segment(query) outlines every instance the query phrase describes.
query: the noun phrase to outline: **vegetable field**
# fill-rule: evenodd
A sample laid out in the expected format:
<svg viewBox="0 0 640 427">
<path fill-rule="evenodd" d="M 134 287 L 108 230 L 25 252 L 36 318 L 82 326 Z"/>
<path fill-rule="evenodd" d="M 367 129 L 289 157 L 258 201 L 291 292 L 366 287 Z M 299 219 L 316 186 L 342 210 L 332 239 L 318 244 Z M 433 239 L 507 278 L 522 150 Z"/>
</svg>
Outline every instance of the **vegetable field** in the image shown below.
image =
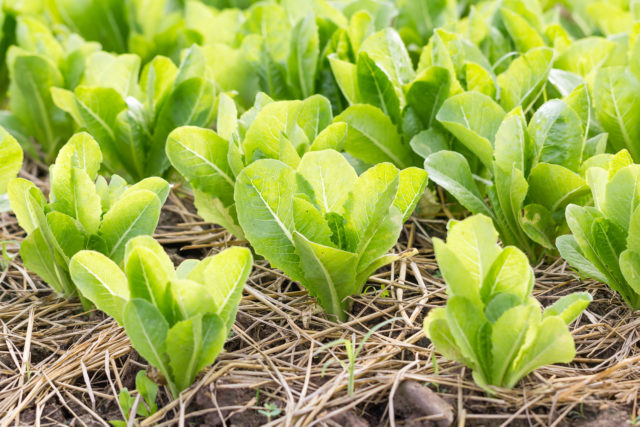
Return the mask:
<svg viewBox="0 0 640 427">
<path fill-rule="evenodd" d="M 312 426 L 618 426 L 640 424 L 640 320 L 640 0 L 0 0 L 0 426 Z"/>
</svg>

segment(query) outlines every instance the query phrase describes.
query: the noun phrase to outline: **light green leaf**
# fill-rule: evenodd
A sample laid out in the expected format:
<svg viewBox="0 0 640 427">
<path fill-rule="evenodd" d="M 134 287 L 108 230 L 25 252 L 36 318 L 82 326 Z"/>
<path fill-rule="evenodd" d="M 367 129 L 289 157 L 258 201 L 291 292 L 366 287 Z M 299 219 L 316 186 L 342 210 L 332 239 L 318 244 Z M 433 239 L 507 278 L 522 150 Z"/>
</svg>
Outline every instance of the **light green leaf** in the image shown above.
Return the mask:
<svg viewBox="0 0 640 427">
<path fill-rule="evenodd" d="M 249 249 L 238 247 L 233 247 L 223 251 L 211 258 L 204 272 L 204 282 L 208 292 L 212 296 L 216 309 L 215 313 L 220 316 L 226 326 L 227 331 L 231 330 L 242 294 L 243 287 L 250 273 L 253 266 L 253 258 Z"/>
<path fill-rule="evenodd" d="M 531 120 L 528 130 L 537 148 L 536 163 L 548 163 L 563 166 L 574 171 L 578 170 L 582 157 L 584 137 L 584 131 L 581 120 L 577 113 L 564 102 L 560 100 L 551 100 L 538 109 Z"/>
<path fill-rule="evenodd" d="M 512 62 L 507 70 L 498 76 L 497 81 L 500 88 L 500 99 L 502 107 L 508 111 L 520 105 L 526 113 L 529 110 L 540 93 L 546 82 L 553 63 L 554 51 L 546 47 L 538 47 L 530 50 L 520 57 Z"/>
<path fill-rule="evenodd" d="M 126 243 L 132 238 L 141 235 L 151 235 L 157 226 L 161 209 L 161 204 L 156 194 L 148 190 L 140 190 L 119 199 L 104 216 L 99 231 L 107 246 L 107 255 L 116 262 L 120 262 L 124 257 Z"/>
<path fill-rule="evenodd" d="M 569 332 L 565 323 L 560 317 L 551 316 L 546 318 L 541 322 L 534 340 L 530 346 L 522 349 L 522 354 L 515 362 L 510 373 L 505 379 L 505 384 L 509 387 L 513 387 L 523 377 L 539 367 L 555 363 L 568 363 L 572 361 L 575 356 L 575 348 L 572 336 Z"/>
<path fill-rule="evenodd" d="M 169 329 L 169 325 L 157 308 L 147 301 L 140 299 L 132 299 L 126 304 L 124 312 L 124 327 L 132 345 L 141 356 L 150 364 L 158 369 L 165 377 L 169 383 L 172 394 L 176 395 L 178 391 L 175 387 L 165 352 L 167 348 L 166 342 Z"/>
<path fill-rule="evenodd" d="M 300 91 L 302 98 L 306 98 L 312 95 L 315 90 L 315 81 L 319 52 L 319 42 L 318 29 L 314 14 L 309 14 L 298 22 L 291 31 L 291 43 L 287 65 L 288 65 L 289 79 L 292 84 Z"/>
<path fill-rule="evenodd" d="M 484 200 L 474 180 L 467 160 L 459 153 L 451 151 L 440 151 L 429 156 L 425 162 L 425 168 L 428 173 L 429 178 L 449 192 L 454 197 L 468 210 L 475 214 L 481 213 L 492 218 L 495 216 Z"/>
<path fill-rule="evenodd" d="M 357 63 L 357 75 L 358 89 L 363 103 L 370 104 L 379 108 L 383 113 L 392 118 L 395 123 L 398 123 L 400 119 L 400 100 L 388 75 L 370 58 L 366 52 L 360 52 Z"/>
<path fill-rule="evenodd" d="M 585 292 L 580 292 L 563 296 L 552 305 L 544 310 L 543 317 L 545 318 L 551 316 L 558 316 L 568 325 L 574 321 L 586 308 L 593 299 L 589 293 Z"/>
<path fill-rule="evenodd" d="M 607 279 L 603 273 L 589 260 L 583 255 L 582 251 L 573 235 L 564 235 L 557 238 L 556 245 L 560 254 L 568 263 L 582 274 L 588 277 L 593 278 L 603 283 L 607 283 Z"/>
<path fill-rule="evenodd" d="M 295 252 L 292 234 L 293 230 L 293 196 L 296 192 L 296 173 L 293 169 L 279 161 L 270 159 L 264 159 L 255 162 L 244 169 L 237 178 L 234 197 L 236 201 L 239 222 L 256 252 L 269 259 L 273 267 L 281 269 L 294 280 L 299 280 L 304 276 L 299 264 L 299 259 Z"/>
<path fill-rule="evenodd" d="M 428 180 L 428 173 L 423 169 L 412 167 L 400 171 L 399 178 L 398 190 L 393 204 L 399 209 L 402 214 L 402 221 L 405 222 L 411 215 L 423 194 Z"/>
<path fill-rule="evenodd" d="M 345 311 L 349 306 L 348 296 L 359 293 L 360 289 L 355 289 L 355 282 L 357 255 L 353 253 L 312 242 L 297 232 L 293 234 L 297 253 L 300 258 L 305 280 L 302 282 L 309 291 L 311 295 L 315 297 L 326 312 L 341 321 L 347 320 Z"/>
<path fill-rule="evenodd" d="M 595 111 L 597 119 L 608 134 L 608 139 L 614 152 L 625 148 L 629 150 L 635 160 L 640 158 L 640 129 L 636 125 L 640 120 L 640 81 L 624 67 L 608 67 L 600 69 L 596 75 L 594 89 Z"/>
<path fill-rule="evenodd" d="M 313 189 L 317 202 L 322 210 L 323 214 L 340 211 L 358 177 L 354 169 L 342 155 L 336 151 L 332 150 L 317 151 L 310 152 L 303 157 L 298 167 L 298 173 L 306 179 Z"/>
<path fill-rule="evenodd" d="M 81 251 L 73 257 L 69 266 L 72 279 L 82 296 L 94 303 L 98 308 L 112 317 L 121 325 L 125 319 L 123 318 L 125 306 L 130 297 L 130 293 L 127 278 L 118 265 L 102 254 L 92 251 Z"/>
<path fill-rule="evenodd" d="M 417 164 L 416 158 L 410 147 L 403 142 L 400 135 L 388 116 L 372 105 L 358 104 L 348 108 L 333 120 L 336 122 L 345 122 L 348 126 L 346 139 L 344 148 L 349 154 L 370 164 L 375 164 L 383 162 L 390 162 L 402 169 Z"/>
<path fill-rule="evenodd" d="M 539 319 L 540 313 L 534 307 L 525 305 L 519 305 L 508 310 L 493 324 L 492 343 L 492 353 L 493 357 L 492 370 L 492 383 L 501 385 L 504 384 L 505 377 L 509 372 L 513 361 L 516 357 L 525 341 L 528 332 L 537 328 L 540 321 Z"/>
<path fill-rule="evenodd" d="M 506 115 L 503 109 L 490 98 L 485 95 L 475 92 L 467 92 L 451 97 L 446 100 L 437 115 L 437 120 L 474 154 L 480 159 L 487 168 L 491 169 L 493 153 L 493 142 L 498 129 Z"/>
<path fill-rule="evenodd" d="M 14 137 L 2 128 L 0 126 L 0 195 L 7 193 L 8 182 L 15 177 L 22 166 L 23 156 L 22 149 Z"/>
</svg>

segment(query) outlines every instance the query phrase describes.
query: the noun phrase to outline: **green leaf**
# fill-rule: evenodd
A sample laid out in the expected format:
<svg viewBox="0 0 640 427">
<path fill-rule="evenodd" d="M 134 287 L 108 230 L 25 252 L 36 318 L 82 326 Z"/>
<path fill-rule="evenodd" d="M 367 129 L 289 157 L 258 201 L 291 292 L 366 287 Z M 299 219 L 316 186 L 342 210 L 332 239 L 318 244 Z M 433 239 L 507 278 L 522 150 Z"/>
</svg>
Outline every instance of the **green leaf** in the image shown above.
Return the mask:
<svg viewBox="0 0 640 427">
<path fill-rule="evenodd" d="M 632 250 L 628 249 L 622 252 L 619 259 L 621 271 L 628 285 L 636 294 L 640 294 L 640 254 Z M 638 300 L 637 296 L 634 301 Z M 636 304 L 634 308 L 638 308 Z"/>
<path fill-rule="evenodd" d="M 319 42 L 318 29 L 315 18 L 313 14 L 309 14 L 298 22 L 292 30 L 291 35 L 291 43 L 287 65 L 288 65 L 289 79 L 292 84 L 296 87 L 303 98 L 307 98 L 313 94 L 315 90 L 315 80 L 319 51 Z"/>
<path fill-rule="evenodd" d="M 404 168 L 417 164 L 416 158 L 408 144 L 405 144 L 390 118 L 377 108 L 371 105 L 361 104 L 351 106 L 333 120 L 336 122 L 345 122 L 348 126 L 346 139 L 344 148 L 348 153 L 365 162 L 371 164 L 390 162 L 400 168 Z"/>
<path fill-rule="evenodd" d="M 67 271 L 63 270 L 62 266 L 58 264 L 55 258 L 53 248 L 50 247 L 41 230 L 36 227 L 22 242 L 20 248 L 20 254 L 26 268 L 39 276 L 60 295 L 71 295 L 73 292 L 73 285 Z"/>
<path fill-rule="evenodd" d="M 320 207 L 323 214 L 330 212 L 340 212 L 349 194 L 358 178 L 358 176 L 355 171 L 344 157 L 336 151 L 332 150 L 317 151 L 310 152 L 303 157 L 298 167 L 298 173 L 305 178 L 307 182 L 311 185 L 316 196 L 316 201 Z"/>
<path fill-rule="evenodd" d="M 499 127 L 495 136 L 495 150 L 494 155 L 496 164 L 504 170 L 510 170 L 514 167 L 522 171 L 524 175 L 528 175 L 535 157 L 536 149 L 523 118 L 520 114 L 514 114 L 506 117 Z"/>
<path fill-rule="evenodd" d="M 238 219 L 248 239 L 257 253 L 266 257 L 275 268 L 280 268 L 294 280 L 300 280 L 303 276 L 293 242 L 293 196 L 296 192 L 296 173 L 293 169 L 279 161 L 270 159 L 265 159 L 254 162 L 244 169 L 237 178 L 234 196 L 238 211 Z"/>
<path fill-rule="evenodd" d="M 190 126 L 184 126 L 176 129 L 169 134 L 166 146 L 167 155 L 172 164 L 194 187 L 203 192 L 220 196 L 231 195 L 235 181 L 227 157 L 229 149 L 229 142 L 216 134 L 213 130 Z M 233 200 L 226 197 L 222 200 L 228 205 Z"/>
<path fill-rule="evenodd" d="M 399 209 L 402 214 L 402 221 L 404 222 L 408 220 L 423 194 L 428 180 L 428 173 L 423 169 L 412 167 L 400 171 L 399 176 L 398 190 L 393 204 Z"/>
<path fill-rule="evenodd" d="M 424 166 L 430 179 L 453 195 L 465 208 L 475 214 L 481 213 L 493 218 L 494 214 L 487 205 L 476 184 L 473 177 L 468 163 L 464 156 L 459 153 L 451 151 L 440 151 L 429 156 L 426 160 Z"/>
<path fill-rule="evenodd" d="M 511 371 L 505 379 L 505 383 L 508 387 L 512 387 L 523 377 L 539 367 L 555 363 L 568 363 L 572 361 L 575 356 L 575 346 L 571 335 L 565 323 L 560 317 L 551 316 L 542 320 L 538 329 L 534 340 L 532 344 L 526 348 L 522 348 L 522 356 L 515 361 Z"/>
<path fill-rule="evenodd" d="M 436 66 L 431 66 L 420 73 L 415 80 L 405 87 L 407 104 L 415 110 L 420 118 L 425 128 L 429 128 L 433 125 L 436 115 L 444 102 L 450 94 L 451 76 L 448 70 L 442 67 Z"/>
<path fill-rule="evenodd" d="M 22 166 L 23 156 L 22 149 L 14 137 L 2 128 L 0 126 L 0 195 L 7 193 L 8 182 L 15 177 Z"/>
<path fill-rule="evenodd" d="M 586 308 L 593 299 L 589 293 L 585 292 L 581 292 L 579 293 L 575 293 L 563 296 L 551 306 L 545 309 L 543 316 L 545 318 L 551 316 L 558 316 L 568 325 L 574 321 Z"/>
<path fill-rule="evenodd" d="M 151 248 L 147 246 L 137 245 L 131 246 L 132 238 L 127 245 L 127 252 L 125 258 L 125 271 L 128 279 L 131 298 L 139 298 L 149 301 L 161 311 L 166 318 L 171 312 L 171 307 L 165 303 L 165 295 L 168 282 L 174 275 L 172 264 L 170 270 L 167 270 L 166 261 L 164 251 L 160 248 Z M 158 252 L 162 252 L 163 256 L 159 256 Z M 148 236 L 139 236 L 138 239 L 144 237 Z"/>
<path fill-rule="evenodd" d="M 130 293 L 127 278 L 118 265 L 100 253 L 92 251 L 81 251 L 73 257 L 69 266 L 71 276 L 73 281 L 83 297 L 94 303 L 99 309 L 115 319 L 121 326 L 126 320 L 123 316 L 125 305 L 129 299 Z"/>
<path fill-rule="evenodd" d="M 370 104 L 378 108 L 386 115 L 390 117 L 397 124 L 400 119 L 400 100 L 388 75 L 370 58 L 366 52 L 360 52 L 357 63 L 357 74 L 358 90 L 363 103 Z"/>
<path fill-rule="evenodd" d="M 481 370 L 480 362 L 481 357 L 476 346 L 476 338 L 483 325 L 487 322 L 483 314 L 472 301 L 464 297 L 455 296 L 448 299 L 445 313 L 450 330 L 462 355 L 470 361 L 470 365 L 473 370 Z"/>
<path fill-rule="evenodd" d="M 220 316 L 226 326 L 227 331 L 231 330 L 242 294 L 243 287 L 253 267 L 253 258 L 249 249 L 238 247 L 233 247 L 223 251 L 211 258 L 204 272 L 204 282 L 208 292 L 212 296 L 216 309 L 215 313 Z"/>
<path fill-rule="evenodd" d="M 22 52 L 18 53 L 13 46 L 8 53 L 11 84 L 9 91 L 10 95 L 10 106 L 12 111 L 28 129 L 42 147 L 49 160 L 52 158 L 62 141 L 66 138 L 70 131 L 68 122 L 64 112 L 55 107 L 50 91 L 51 88 L 64 86 L 63 76 L 53 62 L 44 56 Z"/>
<path fill-rule="evenodd" d="M 360 103 L 362 100 L 359 91 L 357 68 L 356 64 L 355 64 L 339 59 L 335 53 L 328 57 L 332 73 L 343 95 L 351 105 Z"/>
<path fill-rule="evenodd" d="M 167 358 L 166 354 L 169 325 L 157 308 L 147 301 L 140 299 L 133 299 L 126 303 L 124 314 L 124 327 L 132 345 L 141 356 L 150 364 L 158 369 L 164 376 L 167 380 L 172 394 L 176 396 L 179 391 L 174 384 Z"/>
<path fill-rule="evenodd" d="M 493 142 L 499 127 L 506 115 L 503 109 L 490 98 L 485 95 L 475 92 L 467 92 L 450 97 L 446 100 L 435 118 L 458 139 L 461 143 L 480 159 L 487 168 L 491 169 L 493 153 Z"/>
<path fill-rule="evenodd" d="M 312 242 L 298 232 L 294 232 L 293 236 L 296 246 L 297 253 L 301 261 L 301 266 L 304 272 L 304 279 L 303 283 L 313 297 L 318 299 L 319 303 L 327 313 L 342 321 L 346 320 L 345 312 L 348 308 L 349 302 L 346 297 L 358 293 L 360 289 L 355 289 L 355 282 L 357 255 L 353 253 Z"/>
<path fill-rule="evenodd" d="M 169 362 L 177 390 L 181 391 L 189 387 L 193 382 L 198 372 L 198 362 L 203 344 L 203 333 L 202 314 L 179 322 L 172 326 L 169 330 L 166 337 L 166 351 L 169 357 Z"/>
<path fill-rule="evenodd" d="M 44 215 L 44 209 L 47 203 L 41 191 L 31 182 L 21 178 L 16 178 L 10 181 L 7 189 L 11 207 L 16 217 L 21 228 L 22 228 L 30 235 L 39 225 L 38 215 Z"/>
<path fill-rule="evenodd" d="M 535 330 L 540 322 L 539 317 L 539 308 L 537 311 L 534 307 L 525 305 L 520 305 L 504 312 L 493 325 L 492 344 L 492 349 L 493 361 L 491 370 L 493 375 L 491 379 L 494 384 L 503 385 L 505 381 L 505 377 L 510 371 L 513 361 L 519 353 L 530 330 Z"/>
<path fill-rule="evenodd" d="M 551 100 L 538 109 L 531 120 L 529 127 L 529 132 L 537 147 L 536 163 L 548 163 L 563 166 L 576 172 L 580 165 L 583 151 L 584 131 L 581 120 L 577 113 L 564 102 L 560 100 Z"/>
<path fill-rule="evenodd" d="M 640 120 L 640 81 L 624 67 L 607 67 L 599 70 L 595 78 L 594 93 L 596 119 L 600 122 L 604 130 L 609 134 L 608 139 L 613 150 L 618 151 L 624 148 L 629 150 L 635 160 L 640 158 L 640 147 L 638 143 L 640 139 L 640 129 L 636 125 Z"/>
<path fill-rule="evenodd" d="M 139 190 L 119 199 L 104 216 L 99 231 L 107 246 L 107 255 L 116 262 L 120 262 L 123 258 L 127 241 L 139 235 L 151 235 L 157 226 L 161 209 L 161 204 L 156 194 L 148 190 Z"/>
<path fill-rule="evenodd" d="M 101 200 L 91 179 L 85 170 L 75 167 L 67 168 L 54 164 L 51 171 L 51 183 L 52 199 L 56 201 L 52 204 L 53 208 L 78 220 L 83 226 L 88 234 L 96 234 L 100 225 L 100 219 L 102 212 Z"/>
<path fill-rule="evenodd" d="M 507 293 L 515 295 L 519 297 L 521 301 L 525 301 L 532 289 L 534 284 L 534 275 L 532 270 L 529 265 L 529 261 L 526 255 L 520 250 L 510 246 L 501 251 L 492 264 L 489 270 L 483 279 L 481 293 L 484 301 L 488 301 L 495 295 L 501 293 Z"/>
<path fill-rule="evenodd" d="M 532 49 L 545 46 L 545 43 L 540 34 L 523 17 L 511 10 L 503 6 L 500 10 L 502 19 L 502 21 L 514 42 L 520 52 L 527 52 Z"/>
<path fill-rule="evenodd" d="M 381 163 L 364 172 L 355 182 L 344 205 L 344 215 L 347 221 L 347 226 L 357 237 L 358 243 L 356 252 L 360 254 L 372 241 L 380 224 L 389 213 L 389 208 L 392 204 L 398 191 L 399 171 L 392 165 L 388 163 Z"/>
<path fill-rule="evenodd" d="M 593 278 L 603 283 L 608 281 L 605 275 L 589 260 L 583 255 L 582 251 L 575 238 L 571 235 L 564 235 L 557 238 L 556 245 L 560 254 L 570 265 L 578 270 L 582 274 L 588 277 Z"/>
<path fill-rule="evenodd" d="M 577 174 L 566 168 L 558 165 L 545 163 L 540 163 L 533 168 L 528 178 L 529 184 L 528 198 L 533 202 L 541 205 L 548 209 L 551 213 L 563 210 L 570 203 L 580 203 L 584 197 L 589 194 L 589 188 L 584 179 Z"/>
<path fill-rule="evenodd" d="M 369 56 L 390 78 L 396 87 L 396 90 L 401 94 L 401 86 L 408 83 L 414 79 L 415 73 L 410 58 L 402 40 L 397 32 L 391 28 L 386 28 L 383 30 L 375 33 L 366 39 L 362 44 L 360 48 L 360 52 L 366 52 Z"/>
<path fill-rule="evenodd" d="M 466 286 L 474 285 L 479 289 L 494 262 L 499 255 L 501 250 L 497 243 L 498 234 L 490 218 L 483 215 L 475 215 L 463 221 L 449 225 L 447 240 L 447 245 L 457 256 L 460 262 L 457 266 L 451 265 L 451 269 L 456 268 L 463 268 L 470 272 L 472 280 L 472 284 L 467 284 Z M 446 276 L 444 270 L 442 274 Z M 438 258 L 437 251 L 436 258 Z"/>
<path fill-rule="evenodd" d="M 502 107 L 508 111 L 520 105 L 526 113 L 529 110 L 539 95 L 546 82 L 553 63 L 554 52 L 551 48 L 539 47 L 530 50 L 520 57 L 512 62 L 507 70 L 498 76 L 497 81 L 500 88 L 500 98 Z"/>
<path fill-rule="evenodd" d="M 216 312 L 216 307 L 213 298 L 205 285 L 189 279 L 174 279 L 170 281 L 170 290 L 174 304 L 174 309 L 173 318 L 177 320 L 186 320 L 192 317 L 209 313 Z"/>
<path fill-rule="evenodd" d="M 616 224 L 623 230 L 628 230 L 630 225 L 632 214 L 640 203 L 640 166 L 633 165 L 628 167 L 623 168 L 614 175 L 606 186 L 605 202 L 601 207 L 602 213 Z"/>
</svg>

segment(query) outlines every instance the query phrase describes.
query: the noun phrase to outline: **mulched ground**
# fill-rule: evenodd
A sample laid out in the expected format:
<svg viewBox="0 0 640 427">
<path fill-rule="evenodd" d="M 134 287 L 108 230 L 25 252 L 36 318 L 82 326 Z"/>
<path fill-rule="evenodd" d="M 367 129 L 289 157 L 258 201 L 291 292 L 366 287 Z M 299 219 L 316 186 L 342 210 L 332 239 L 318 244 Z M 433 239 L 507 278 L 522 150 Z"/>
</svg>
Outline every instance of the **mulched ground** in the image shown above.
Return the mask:
<svg viewBox="0 0 640 427">
<path fill-rule="evenodd" d="M 159 411 L 140 425 L 248 426 L 271 425 L 429 426 L 449 424 L 435 413 L 424 410 L 432 403 L 446 412 L 441 399 L 449 403 L 457 425 L 623 426 L 634 422 L 640 382 L 639 317 L 605 286 L 591 281 L 581 281 L 562 261 L 536 266 L 537 282 L 534 294 L 546 307 L 566 293 L 587 289 L 595 300 L 572 326 L 578 353 L 572 364 L 545 367 L 529 375 L 514 388 L 489 397 L 473 384 L 469 370 L 436 354 L 422 331 L 422 322 L 429 309 L 445 304 L 445 286 L 437 270 L 430 238 L 444 234 L 446 219 L 421 220 L 413 219 L 407 223 L 395 252 L 416 248 L 419 254 L 391 265 L 371 278 L 364 294 L 354 298 L 350 319 L 341 325 L 330 323 L 306 293 L 279 272 L 270 269 L 267 262 L 258 260 L 247 284 L 233 332 L 217 362 L 200 375 L 197 382 L 172 403 L 162 387 L 158 397 Z M 135 373 L 145 368 L 153 379 L 155 374 L 131 347 L 123 330 L 100 312 L 83 312 L 79 302 L 59 300 L 38 278 L 27 273 L 18 258 L 0 258 L 0 425 L 109 425 L 108 420 L 124 419 L 117 403 L 117 394 L 124 386 L 134 390 Z M 206 256 L 232 245 L 245 245 L 219 228 L 200 221 L 187 194 L 178 186 L 172 192 L 156 234 L 176 263 L 185 258 Z M 23 235 L 12 214 L 0 214 L 0 237 L 9 255 L 15 255 Z M 347 339 L 362 347 L 354 363 L 354 393 L 348 393 L 349 377 L 347 351 L 342 343 L 317 352 L 325 344 L 338 339 Z M 39 165 L 32 165 L 21 173 L 46 189 L 46 182 L 37 181 Z M 367 338 L 370 329 L 387 320 L 386 324 Z"/>
</svg>

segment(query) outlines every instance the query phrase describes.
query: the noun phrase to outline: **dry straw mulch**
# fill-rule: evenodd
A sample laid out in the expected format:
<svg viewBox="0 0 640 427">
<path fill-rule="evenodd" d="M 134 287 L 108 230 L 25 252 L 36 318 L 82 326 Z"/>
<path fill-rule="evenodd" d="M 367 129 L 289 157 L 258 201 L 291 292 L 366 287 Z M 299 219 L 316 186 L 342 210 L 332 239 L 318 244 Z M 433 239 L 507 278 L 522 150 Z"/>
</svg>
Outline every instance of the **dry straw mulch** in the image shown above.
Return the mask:
<svg viewBox="0 0 640 427">
<path fill-rule="evenodd" d="M 437 271 L 430 236 L 443 236 L 445 220 L 410 220 L 395 250 L 418 249 L 418 254 L 397 263 L 371 278 L 365 293 L 355 298 L 349 321 L 342 324 L 329 323 L 305 292 L 262 260 L 257 262 L 245 289 L 236 324 L 224 352 L 179 399 L 172 402 L 161 388 L 158 412 L 141 425 L 427 425 L 427 419 L 413 419 L 401 410 L 397 392 L 402 381 L 413 380 L 430 388 L 452 405 L 458 425 L 586 425 L 624 425 L 636 411 L 640 379 L 638 339 L 640 320 L 612 291 L 592 281 L 580 281 L 561 261 L 537 267 L 535 295 L 546 307 L 563 294 L 586 289 L 594 295 L 594 302 L 572 327 L 578 354 L 573 364 L 544 367 L 522 380 L 515 389 L 487 396 L 473 383 L 468 370 L 437 355 L 420 328 L 428 309 L 445 304 L 445 286 Z M 36 277 L 26 272 L 18 257 L 0 268 L 0 425 L 109 425 L 108 420 L 123 419 L 115 397 L 124 386 L 133 389 L 136 372 L 145 368 L 153 378 L 154 373 L 131 347 L 122 329 L 99 312 L 83 313 L 78 301 L 61 301 Z M 220 229 L 199 221 L 189 198 L 178 188 L 173 191 L 156 235 L 178 264 L 183 258 L 206 256 L 234 244 L 242 244 Z M 339 362 L 348 360 L 343 343 L 317 352 L 325 343 L 342 338 L 363 346 L 354 366 L 354 394 L 348 394 L 348 373 Z M 14 254 L 23 235 L 12 215 L 0 214 L 0 241 L 8 241 L 7 253 Z M 366 340 L 365 335 L 375 326 L 389 321 Z M 36 180 L 28 171 L 22 174 Z"/>
</svg>

